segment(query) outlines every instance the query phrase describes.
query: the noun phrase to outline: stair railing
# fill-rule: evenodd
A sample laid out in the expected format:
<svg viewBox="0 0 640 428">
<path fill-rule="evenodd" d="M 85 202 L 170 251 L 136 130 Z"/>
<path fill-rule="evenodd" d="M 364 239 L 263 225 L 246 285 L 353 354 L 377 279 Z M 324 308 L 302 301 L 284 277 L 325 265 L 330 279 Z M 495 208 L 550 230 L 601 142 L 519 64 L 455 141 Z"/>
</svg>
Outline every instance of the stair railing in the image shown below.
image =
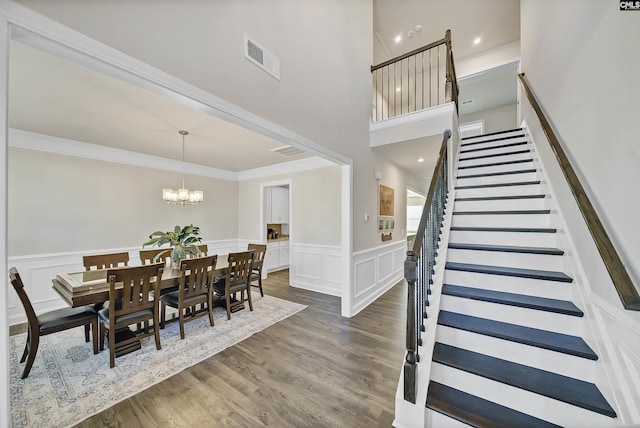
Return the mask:
<svg viewBox="0 0 640 428">
<path fill-rule="evenodd" d="M 640 310 L 640 296 L 620 257 L 607 233 L 576 174 L 556 134 L 551 126 L 530 87 L 523 72 L 519 78 L 530 104 L 536 113 L 545 134 L 554 153 L 562 171 L 601 256 L 625 309 L 630 310 Z"/>
<path fill-rule="evenodd" d="M 385 119 L 443 104 L 454 101 L 458 108 L 458 87 L 451 45 L 451 31 L 447 30 L 444 38 L 382 63 L 371 67 L 373 79 L 373 108 L 372 121 L 376 122 Z"/>
<path fill-rule="evenodd" d="M 407 303 L 406 348 L 404 367 L 404 399 L 415 404 L 417 387 L 417 363 L 419 359 L 418 346 L 422 346 L 422 334 L 425 330 L 424 320 L 427 316 L 426 308 L 429 304 L 429 297 L 438 246 L 438 241 L 442 224 L 449 186 L 448 179 L 448 142 L 451 136 L 451 130 L 445 130 L 437 162 L 433 173 L 420 222 L 412 248 L 407 251 L 407 257 L 404 264 L 404 275 L 408 286 Z"/>
</svg>

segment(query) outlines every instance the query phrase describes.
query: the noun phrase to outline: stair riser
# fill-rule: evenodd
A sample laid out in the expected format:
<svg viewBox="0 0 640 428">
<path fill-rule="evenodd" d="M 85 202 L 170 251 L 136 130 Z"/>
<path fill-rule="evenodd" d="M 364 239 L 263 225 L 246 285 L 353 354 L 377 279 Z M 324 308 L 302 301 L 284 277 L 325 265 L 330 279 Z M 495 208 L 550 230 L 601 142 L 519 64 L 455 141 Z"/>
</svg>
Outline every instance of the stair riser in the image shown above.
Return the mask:
<svg viewBox="0 0 640 428">
<path fill-rule="evenodd" d="M 463 159 L 470 157 L 490 155 L 501 154 L 524 150 L 533 148 L 528 144 L 521 144 L 525 141 L 521 139 L 518 141 L 512 141 L 512 140 L 496 142 L 492 144 L 488 144 L 483 147 L 474 146 L 461 148 L 460 158 Z M 510 145 L 507 147 L 500 147 L 505 145 Z M 469 152 L 468 150 L 474 150 Z M 518 145 L 511 145 L 516 144 Z"/>
<path fill-rule="evenodd" d="M 573 287 L 571 283 L 564 283 L 560 282 L 498 275 L 494 275 L 471 272 L 449 270 L 447 269 L 444 276 L 444 282 L 448 284 L 459 285 L 484 289 L 536 296 L 564 300 L 572 300 Z"/>
<path fill-rule="evenodd" d="M 505 175 L 476 177 L 472 178 L 463 178 L 467 175 L 475 175 L 463 173 L 457 177 L 457 185 L 460 186 L 483 185 L 503 183 L 510 183 L 518 181 L 532 181 L 538 179 L 537 172 L 530 172 L 526 173 L 521 173 Z"/>
<path fill-rule="evenodd" d="M 431 379 L 438 382 L 525 413 L 562 426 L 573 427 L 600 427 L 613 426 L 613 420 L 597 413 L 537 394 L 497 382 L 434 362 L 431 369 Z"/>
<path fill-rule="evenodd" d="M 495 214 L 489 215 L 485 214 L 477 215 L 461 215 L 453 213 L 452 226 L 471 227 L 519 227 L 542 228 L 549 227 L 550 221 L 549 215 L 539 214 Z"/>
<path fill-rule="evenodd" d="M 524 152 L 526 153 L 508 154 L 498 156 L 486 158 L 472 159 L 465 159 L 468 158 L 473 158 L 472 153 L 464 155 L 459 160 L 459 166 L 463 166 L 482 165 L 489 163 L 502 162 L 518 160 L 527 159 L 532 159 L 531 152 Z M 518 150 L 512 150 L 515 151 L 520 151 Z"/>
<path fill-rule="evenodd" d="M 538 210 L 547 209 L 548 202 L 550 202 L 550 199 L 542 198 L 532 198 L 528 199 L 506 199 L 484 200 L 476 200 L 472 201 L 458 200 L 455 201 L 455 211 L 486 211 L 509 210 Z"/>
<path fill-rule="evenodd" d="M 485 173 L 493 173 L 508 172 L 516 170 L 524 169 L 528 169 L 535 168 L 532 158 L 527 161 L 529 162 L 524 162 L 513 164 L 500 165 L 488 166 L 479 166 L 471 168 L 464 168 L 458 170 L 457 174 L 461 175 L 465 175 Z M 486 164 L 490 164 L 495 162 L 486 162 Z"/>
<path fill-rule="evenodd" d="M 523 268 L 530 269 L 560 271 L 564 271 L 565 261 L 563 256 L 540 254 L 514 253 L 491 251 L 467 250 L 449 248 L 447 254 L 447 261 L 475 264 Z M 521 243 L 516 244 L 521 245 Z"/>
<path fill-rule="evenodd" d="M 456 189 L 455 195 L 457 198 L 472 197 L 485 197 L 504 196 L 527 195 L 536 195 L 541 193 L 542 189 L 542 185 L 519 185 L 517 186 L 506 186 L 482 188 L 464 189 Z M 465 180 L 461 180 L 461 182 L 456 182 L 456 186 L 462 186 L 465 184 L 460 184 Z"/>
<path fill-rule="evenodd" d="M 490 149 L 499 146 L 507 144 L 518 143 L 526 142 L 528 140 L 524 137 L 520 137 L 518 138 L 511 138 L 503 140 L 494 141 L 490 141 L 482 143 L 475 141 L 478 144 L 465 145 L 461 145 L 460 151 L 462 157 L 468 153 L 461 153 L 468 150 L 485 149 Z M 464 140 L 463 144 L 465 144 L 469 141 Z M 520 146 L 515 147 L 527 147 L 524 145 Z M 474 151 L 470 153 L 475 153 Z"/>
<path fill-rule="evenodd" d="M 590 360 L 535 347 L 501 339 L 482 335 L 450 327 L 438 325 L 436 338 L 438 342 L 458 347 L 533 367 L 590 382 L 597 380 L 596 361 Z"/>
<path fill-rule="evenodd" d="M 518 245 L 540 247 L 556 247 L 556 234 L 552 233 L 518 232 L 490 232 L 468 231 L 451 231 L 450 236 L 450 242 L 471 243 L 494 245 Z"/>
<path fill-rule="evenodd" d="M 470 299 L 446 295 L 442 295 L 440 310 L 448 311 L 498 321 L 575 336 L 580 336 L 584 333 L 583 324 L 583 319 L 578 317 L 525 308 Z"/>
<path fill-rule="evenodd" d="M 469 428 L 469 425 L 461 422 L 455 419 L 449 417 L 441 413 L 425 407 L 425 428 Z"/>
<path fill-rule="evenodd" d="M 512 136 L 526 135 L 523 130 L 511 130 L 507 132 L 501 132 L 496 134 L 490 135 L 486 135 L 476 136 L 466 139 L 460 141 L 463 146 L 469 143 L 479 142 L 482 141 L 493 140 L 499 138 L 514 137 Z M 507 141 L 509 140 L 504 140 Z"/>
</svg>

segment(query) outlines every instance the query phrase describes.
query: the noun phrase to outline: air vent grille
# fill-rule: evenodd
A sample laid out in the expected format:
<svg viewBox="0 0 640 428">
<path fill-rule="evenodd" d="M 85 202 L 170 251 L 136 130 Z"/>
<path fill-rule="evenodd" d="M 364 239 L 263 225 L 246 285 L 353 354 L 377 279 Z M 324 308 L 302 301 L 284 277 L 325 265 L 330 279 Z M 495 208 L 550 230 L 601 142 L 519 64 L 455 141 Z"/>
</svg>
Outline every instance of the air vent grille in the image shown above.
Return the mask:
<svg viewBox="0 0 640 428">
<path fill-rule="evenodd" d="M 272 152 L 277 153 L 281 155 L 289 157 L 304 153 L 304 151 L 295 147 L 287 145 L 286 146 L 282 146 L 274 149 L 271 149 Z"/>
<path fill-rule="evenodd" d="M 280 59 L 265 49 L 259 44 L 245 35 L 245 57 L 250 61 L 280 81 Z"/>
</svg>

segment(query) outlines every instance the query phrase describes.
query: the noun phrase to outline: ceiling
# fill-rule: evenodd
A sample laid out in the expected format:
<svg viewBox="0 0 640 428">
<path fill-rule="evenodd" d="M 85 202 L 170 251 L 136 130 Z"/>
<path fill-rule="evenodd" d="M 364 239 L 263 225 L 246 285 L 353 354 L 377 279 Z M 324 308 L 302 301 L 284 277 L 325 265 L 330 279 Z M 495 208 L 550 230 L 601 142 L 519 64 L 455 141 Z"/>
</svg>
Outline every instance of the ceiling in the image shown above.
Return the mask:
<svg viewBox="0 0 640 428">
<path fill-rule="evenodd" d="M 180 129 L 190 131 L 185 141 L 185 158 L 187 162 L 235 172 L 239 172 L 312 156 L 304 153 L 289 157 L 274 153 L 272 149 L 283 147 L 282 143 L 149 91 L 16 41 L 11 41 L 9 123 L 14 128 L 176 160 L 182 159 Z M 374 65 L 444 37 L 445 29 L 451 29 L 454 54 L 457 60 L 519 39 L 519 0 L 373 0 Z M 437 155 L 429 145 L 439 146 L 439 138 L 407 142 L 402 149 L 400 143 L 377 151 L 411 173 L 424 178 L 432 169 L 429 160 Z M 473 98 L 475 103 L 468 107 L 480 109 L 498 101 L 486 98 L 487 94 L 498 95 L 498 83 L 503 81 L 504 73 L 494 76 L 488 72 L 461 81 L 461 100 Z M 474 47 L 473 40 L 482 37 L 482 42 Z M 428 160 L 420 164 L 415 160 L 419 156 Z M 399 33 L 403 36 L 398 44 L 394 39 Z M 413 37 L 406 37 L 409 30 L 415 31 Z M 416 33 L 415 26 L 421 24 L 421 30 Z"/>
</svg>

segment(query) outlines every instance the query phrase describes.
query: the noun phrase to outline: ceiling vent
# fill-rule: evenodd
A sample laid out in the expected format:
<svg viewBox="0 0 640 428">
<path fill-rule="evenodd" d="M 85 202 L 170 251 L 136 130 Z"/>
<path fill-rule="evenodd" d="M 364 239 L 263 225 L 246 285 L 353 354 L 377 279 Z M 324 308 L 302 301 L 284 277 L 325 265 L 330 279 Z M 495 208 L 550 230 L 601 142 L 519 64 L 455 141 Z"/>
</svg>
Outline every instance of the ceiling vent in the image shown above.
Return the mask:
<svg viewBox="0 0 640 428">
<path fill-rule="evenodd" d="M 472 99 L 462 100 L 462 105 L 469 105 L 474 103 L 474 100 Z"/>
<path fill-rule="evenodd" d="M 253 40 L 251 39 L 245 33 L 245 58 L 252 62 L 277 79 L 280 80 L 280 60 Z"/>
<path fill-rule="evenodd" d="M 304 153 L 304 151 L 295 147 L 287 145 L 272 149 L 271 150 L 272 152 L 277 153 L 281 155 L 289 157 Z"/>
</svg>

